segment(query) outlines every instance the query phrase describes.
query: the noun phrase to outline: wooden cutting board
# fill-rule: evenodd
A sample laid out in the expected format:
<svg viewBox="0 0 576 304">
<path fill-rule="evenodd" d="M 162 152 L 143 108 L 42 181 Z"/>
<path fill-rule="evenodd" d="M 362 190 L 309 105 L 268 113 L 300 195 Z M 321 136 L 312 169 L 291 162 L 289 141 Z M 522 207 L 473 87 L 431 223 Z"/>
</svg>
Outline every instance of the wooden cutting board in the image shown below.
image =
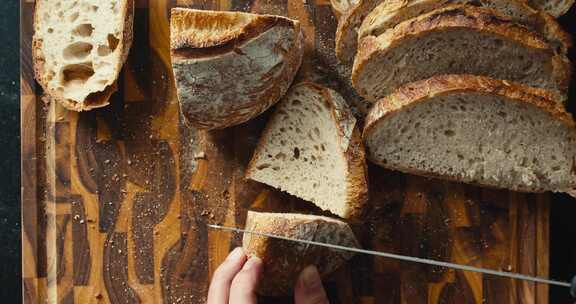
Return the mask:
<svg viewBox="0 0 576 304">
<path fill-rule="evenodd" d="M 337 67 L 333 52 L 335 19 L 327 0 L 225 0 L 199 1 L 137 0 L 134 27 L 134 44 L 110 107 L 86 113 L 73 113 L 43 99 L 40 87 L 34 82 L 31 55 L 33 0 L 22 0 L 22 165 L 23 295 L 26 303 L 203 303 L 211 275 L 230 250 L 240 244 L 241 236 L 206 229 L 205 222 L 243 227 L 247 209 L 274 211 L 320 212 L 306 203 L 263 185 L 245 180 L 244 171 L 267 118 L 265 114 L 246 124 L 220 131 L 200 132 L 185 127 L 180 117 L 170 66 L 169 51 L 169 12 L 171 7 L 182 6 L 204 9 L 247 11 L 285 15 L 301 20 L 306 36 L 306 59 L 298 78 L 316 81 L 337 89 L 352 102 L 356 102 L 345 82 L 345 71 Z M 364 248 L 399 253 L 533 275 L 548 276 L 549 196 L 521 194 L 480 188 L 404 175 L 370 166 L 371 199 L 364 220 L 352 224 Z M 324 282 L 333 303 L 548 303 L 547 286 L 365 256 L 358 256 Z M 291 303 L 288 298 L 262 299 L 261 303 Z"/>
</svg>

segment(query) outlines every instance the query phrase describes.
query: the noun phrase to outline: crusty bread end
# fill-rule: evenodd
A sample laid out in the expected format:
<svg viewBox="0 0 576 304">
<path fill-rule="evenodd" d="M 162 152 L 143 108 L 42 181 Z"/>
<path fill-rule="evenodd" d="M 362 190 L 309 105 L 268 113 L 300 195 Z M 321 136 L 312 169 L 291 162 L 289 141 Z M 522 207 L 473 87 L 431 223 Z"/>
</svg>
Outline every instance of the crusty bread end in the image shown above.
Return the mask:
<svg viewBox="0 0 576 304">
<path fill-rule="evenodd" d="M 325 276 L 336 270 L 354 255 L 350 252 L 340 251 L 318 246 L 313 246 L 245 233 L 243 239 L 243 247 L 246 253 L 261 258 L 264 264 L 262 277 L 266 279 L 261 281 L 258 290 L 259 294 L 274 296 L 289 294 L 293 288 L 297 278 L 302 269 L 309 265 L 315 265 L 318 269 L 321 276 Z M 265 213 L 248 211 L 246 222 L 246 230 L 296 239 L 332 244 L 355 248 L 360 246 L 351 228 L 345 222 L 326 217 L 300 214 Z"/>
</svg>

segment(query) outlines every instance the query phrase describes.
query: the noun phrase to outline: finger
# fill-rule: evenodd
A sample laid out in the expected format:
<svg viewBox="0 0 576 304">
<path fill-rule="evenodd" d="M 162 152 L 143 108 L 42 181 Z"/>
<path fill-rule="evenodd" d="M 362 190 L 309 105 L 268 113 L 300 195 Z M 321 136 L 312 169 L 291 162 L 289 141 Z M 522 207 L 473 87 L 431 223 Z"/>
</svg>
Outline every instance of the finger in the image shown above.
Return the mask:
<svg viewBox="0 0 576 304">
<path fill-rule="evenodd" d="M 242 268 L 245 263 L 247 258 L 242 248 L 238 247 L 232 251 L 221 265 L 215 271 L 209 288 L 208 295 L 207 304 L 227 304 L 229 300 L 229 293 L 231 284 L 235 276 Z"/>
<path fill-rule="evenodd" d="M 323 287 L 322 282 L 316 266 L 310 265 L 303 270 L 300 274 L 297 281 L 295 288 L 295 304 L 328 304 L 329 302 L 327 296 Z"/>
<path fill-rule="evenodd" d="M 262 268 L 262 261 L 256 257 L 251 257 L 244 265 L 241 271 L 235 277 L 232 282 L 230 293 L 230 303 L 253 304 L 257 303 L 256 290 Z"/>
</svg>

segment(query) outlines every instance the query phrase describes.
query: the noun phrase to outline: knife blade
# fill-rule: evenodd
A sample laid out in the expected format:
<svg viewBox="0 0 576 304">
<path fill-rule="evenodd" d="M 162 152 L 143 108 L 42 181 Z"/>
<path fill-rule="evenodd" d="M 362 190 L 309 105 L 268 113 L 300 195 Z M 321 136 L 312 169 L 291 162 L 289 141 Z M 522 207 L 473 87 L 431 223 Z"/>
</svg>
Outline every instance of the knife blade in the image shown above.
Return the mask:
<svg viewBox="0 0 576 304">
<path fill-rule="evenodd" d="M 317 246 L 363 254 L 383 257 L 397 260 L 430 265 L 459 270 L 479 273 L 489 275 L 513 279 L 533 282 L 568 288 L 570 288 L 570 292 L 573 297 L 576 297 L 576 275 L 572 280 L 572 282 L 560 281 L 542 277 L 524 275 L 519 273 L 507 272 L 448 262 L 430 259 L 403 255 L 385 252 L 375 251 L 358 248 L 354 248 L 332 244 L 293 238 L 261 232 L 247 230 L 242 228 L 222 226 L 221 225 L 207 224 L 209 228 L 226 231 L 240 233 L 246 233 L 254 235 L 278 239 L 293 242 L 297 242 Z"/>
</svg>

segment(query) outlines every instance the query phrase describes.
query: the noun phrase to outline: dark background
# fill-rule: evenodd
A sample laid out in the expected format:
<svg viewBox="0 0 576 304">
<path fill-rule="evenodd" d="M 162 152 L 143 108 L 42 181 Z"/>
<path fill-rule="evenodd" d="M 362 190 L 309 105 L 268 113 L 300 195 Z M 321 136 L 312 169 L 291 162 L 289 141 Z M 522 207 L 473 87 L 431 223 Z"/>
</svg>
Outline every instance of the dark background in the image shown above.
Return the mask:
<svg viewBox="0 0 576 304">
<path fill-rule="evenodd" d="M 19 0 L 2 0 L 3 8 L 0 12 L 0 67 L 1 71 L 0 76 L 0 295 L 1 303 L 19 303 L 21 299 L 20 222 L 20 147 L 19 76 Z M 555 195 L 551 207 L 551 238 L 550 251 L 551 277 L 561 280 L 569 280 L 571 276 L 576 275 L 576 200 L 572 199 L 565 195 Z M 550 303 L 571 303 L 576 302 L 569 296 L 567 288 L 550 288 L 551 295 Z M 560 19 L 561 25 L 576 37 L 576 6 L 570 13 Z M 576 113 L 576 82 L 573 81 L 569 109 L 572 113 Z M 576 62 L 576 49 L 572 49 L 570 53 L 571 59 Z"/>
<path fill-rule="evenodd" d="M 562 280 L 569 280 L 572 276 L 576 275 L 576 200 L 571 198 L 566 195 L 554 195 L 553 202 L 551 205 L 551 216 L 550 220 L 551 224 L 550 235 L 550 276 Z M 550 291 L 551 296 L 550 303 L 558 304 L 569 303 L 576 303 L 576 299 L 572 299 L 566 289 L 562 288 L 551 288 Z M 559 19 L 562 26 L 576 39 L 576 6 L 573 6 L 569 13 Z M 573 76 L 568 109 L 571 113 L 576 114 L 576 77 Z M 570 58 L 574 64 L 576 61 L 576 48 L 573 47 L 570 51 Z"/>
</svg>

